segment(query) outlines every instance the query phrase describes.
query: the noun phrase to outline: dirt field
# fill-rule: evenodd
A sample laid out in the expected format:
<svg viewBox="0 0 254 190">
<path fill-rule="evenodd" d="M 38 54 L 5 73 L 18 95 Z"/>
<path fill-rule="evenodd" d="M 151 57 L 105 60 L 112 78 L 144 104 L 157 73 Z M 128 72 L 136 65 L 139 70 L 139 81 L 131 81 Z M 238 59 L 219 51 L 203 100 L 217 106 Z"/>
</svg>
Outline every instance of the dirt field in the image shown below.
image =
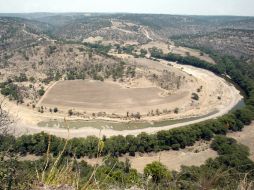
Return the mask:
<svg viewBox="0 0 254 190">
<path fill-rule="evenodd" d="M 110 82 L 90 81 L 77 80 L 75 81 L 61 81 L 55 84 L 49 91 L 49 92 L 43 99 L 40 103 L 45 106 L 50 107 L 63 107 L 80 109 L 89 112 L 98 112 L 98 111 L 110 113 L 124 114 L 128 111 L 132 113 L 140 112 L 142 114 L 147 114 L 149 110 L 154 109 L 158 107 L 163 108 L 161 109 L 171 107 L 170 102 L 172 102 L 180 104 L 183 98 L 191 96 L 189 92 L 185 91 L 163 97 L 162 95 L 164 91 L 156 87 L 140 88 L 122 88 L 119 84 Z"/>
</svg>

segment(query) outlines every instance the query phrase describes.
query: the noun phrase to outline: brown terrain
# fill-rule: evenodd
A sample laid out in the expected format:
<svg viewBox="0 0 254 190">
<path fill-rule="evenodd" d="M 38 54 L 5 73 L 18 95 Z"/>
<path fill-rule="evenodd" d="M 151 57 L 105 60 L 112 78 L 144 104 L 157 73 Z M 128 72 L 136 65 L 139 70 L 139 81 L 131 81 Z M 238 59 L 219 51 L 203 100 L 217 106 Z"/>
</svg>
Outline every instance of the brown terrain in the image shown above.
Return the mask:
<svg viewBox="0 0 254 190">
<path fill-rule="evenodd" d="M 6 108 L 13 116 L 18 118 L 20 131 L 36 132 L 43 130 L 36 125 L 41 122 L 56 121 L 64 119 L 73 120 L 96 121 L 96 119 L 118 122 L 141 121 L 151 122 L 178 119 L 199 118 L 195 121 L 189 121 L 165 126 L 164 130 L 217 117 L 229 112 L 242 98 L 238 91 L 230 84 L 223 79 L 205 70 L 173 63 L 152 60 L 149 49 L 156 48 L 165 53 L 175 53 L 184 56 L 193 56 L 215 65 L 214 60 L 207 54 L 199 50 L 178 46 L 182 39 L 189 39 L 193 36 L 199 35 L 214 34 L 219 31 L 242 30 L 251 30 L 253 18 L 237 17 L 224 18 L 160 15 L 130 15 L 126 14 L 106 15 L 83 14 L 41 15 L 26 14 L 17 19 L 15 14 L 0 17 L 0 76 L 1 82 L 6 83 L 6 90 L 13 86 L 18 95 L 12 94 L 6 104 Z M 110 128 L 102 131 L 108 136 L 119 134 L 137 134 L 142 131 L 153 133 L 162 129 L 162 127 L 145 129 L 116 131 Z M 71 136 L 80 136 L 97 135 L 99 129 L 88 127 L 84 129 L 71 129 Z M 64 129 L 45 127 L 44 130 L 60 136 L 66 136 Z M 246 46 L 246 38 L 238 41 L 240 49 L 252 48 L 251 42 Z M 222 44 L 230 43 L 222 37 L 215 42 Z M 236 38 L 241 38 L 241 33 L 235 33 Z"/>
<path fill-rule="evenodd" d="M 211 64 L 216 64 L 216 54 L 210 54 L 210 50 L 229 55 L 233 55 L 251 64 L 254 59 L 253 25 L 254 21 L 253 17 L 218 17 L 128 14 L 67 14 L 47 16 L 43 15 L 24 14 L 21 19 L 14 14 L 0 16 L 0 84 L 1 99 L 5 100 L 3 107 L 9 113 L 16 123 L 11 126 L 16 136 L 44 132 L 68 139 L 91 136 L 103 137 L 137 135 L 142 132 L 153 134 L 159 131 L 177 128 L 211 119 L 215 119 L 230 112 L 243 98 L 240 92 L 233 84 L 209 71 L 195 67 L 156 59 L 151 56 L 151 50 L 155 49 L 165 54 L 170 53 L 198 58 Z M 198 141 L 193 146 L 177 151 L 164 151 L 156 153 L 136 153 L 134 157 L 123 155 L 118 159 L 122 161 L 130 160 L 131 166 L 142 173 L 146 165 L 158 160 L 170 170 L 180 171 L 182 165 L 189 166 L 199 166 L 203 164 L 210 158 L 215 158 L 219 155 L 210 148 L 211 141 Z M 241 132 L 231 133 L 227 135 L 250 148 L 250 157 L 254 162 L 254 124 L 244 128 Z M 91 159 L 85 157 L 80 159 L 86 161 L 92 165 L 100 164 L 107 157 Z M 29 155 L 19 160 L 36 160 L 40 157 Z M 68 130 L 60 125 L 64 120 L 67 124 Z"/>
</svg>

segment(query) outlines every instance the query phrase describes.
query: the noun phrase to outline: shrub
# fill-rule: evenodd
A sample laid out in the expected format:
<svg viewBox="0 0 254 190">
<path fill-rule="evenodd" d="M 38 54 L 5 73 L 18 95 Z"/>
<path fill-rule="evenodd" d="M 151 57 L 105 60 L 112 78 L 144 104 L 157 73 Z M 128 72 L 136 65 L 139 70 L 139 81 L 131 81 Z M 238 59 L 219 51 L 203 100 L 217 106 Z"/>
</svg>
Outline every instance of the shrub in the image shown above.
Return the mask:
<svg viewBox="0 0 254 190">
<path fill-rule="evenodd" d="M 68 111 L 68 115 L 71 116 L 73 115 L 73 111 L 71 109 Z"/>
<path fill-rule="evenodd" d="M 198 94 L 194 93 L 192 93 L 192 99 L 198 101 L 199 99 L 199 98 Z"/>
<path fill-rule="evenodd" d="M 56 107 L 53 109 L 54 113 L 57 113 L 58 112 L 58 108 Z"/>
<path fill-rule="evenodd" d="M 39 89 L 38 92 L 39 96 L 43 96 L 45 93 L 44 87 L 41 87 L 40 91 Z"/>
<path fill-rule="evenodd" d="M 172 175 L 167 169 L 164 165 L 159 162 L 155 161 L 156 162 L 152 162 L 152 163 L 147 165 L 144 169 L 144 175 L 148 178 L 150 176 L 152 177 L 152 181 L 155 183 L 161 183 L 159 182 L 170 180 L 172 177 Z"/>
</svg>

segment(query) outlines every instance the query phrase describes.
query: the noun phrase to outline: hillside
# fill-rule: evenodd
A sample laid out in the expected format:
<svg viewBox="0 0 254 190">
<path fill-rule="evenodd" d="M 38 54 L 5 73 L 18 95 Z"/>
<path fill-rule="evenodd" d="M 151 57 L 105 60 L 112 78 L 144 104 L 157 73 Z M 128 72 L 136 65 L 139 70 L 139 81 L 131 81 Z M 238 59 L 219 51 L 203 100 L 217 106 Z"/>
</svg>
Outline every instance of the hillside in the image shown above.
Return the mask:
<svg viewBox="0 0 254 190">
<path fill-rule="evenodd" d="M 253 145 L 251 140 L 254 116 L 254 17 L 220 16 L 193 16 L 150 14 L 70 13 L 28 13 L 26 14 L 0 14 L 0 190 L 90 190 L 95 189 L 108 190 L 152 190 L 156 189 L 167 190 L 214 190 L 252 190 L 254 178 Z"/>
</svg>

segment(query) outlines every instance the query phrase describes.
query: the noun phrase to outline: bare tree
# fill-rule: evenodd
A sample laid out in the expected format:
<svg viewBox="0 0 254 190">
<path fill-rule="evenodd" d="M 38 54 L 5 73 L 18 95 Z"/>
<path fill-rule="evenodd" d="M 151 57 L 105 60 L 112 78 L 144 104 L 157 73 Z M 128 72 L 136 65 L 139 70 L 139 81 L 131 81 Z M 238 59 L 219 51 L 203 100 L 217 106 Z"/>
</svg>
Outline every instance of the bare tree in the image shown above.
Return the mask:
<svg viewBox="0 0 254 190">
<path fill-rule="evenodd" d="M 1 100 L 0 101 L 0 136 L 2 135 L 6 135 L 8 133 L 10 129 L 10 124 L 11 126 L 14 122 L 14 120 L 10 118 L 9 112 L 3 109 L 4 108 L 4 104 L 5 100 L 3 99 Z"/>
<path fill-rule="evenodd" d="M 4 142 L 6 137 L 7 137 L 10 132 L 10 127 L 14 122 L 14 120 L 10 118 L 9 112 L 4 109 L 4 104 L 5 100 L 1 98 L 0 103 L 0 141 L 1 145 L 3 145 L 0 150 L 0 173 L 3 175 L 0 175 L 0 179 L 1 183 L 0 185 L 0 189 L 14 189 L 11 187 L 13 187 L 17 171 L 16 163 L 17 161 L 17 154 L 16 154 L 11 151 L 10 151 L 12 147 L 12 142 L 10 141 Z"/>
</svg>

